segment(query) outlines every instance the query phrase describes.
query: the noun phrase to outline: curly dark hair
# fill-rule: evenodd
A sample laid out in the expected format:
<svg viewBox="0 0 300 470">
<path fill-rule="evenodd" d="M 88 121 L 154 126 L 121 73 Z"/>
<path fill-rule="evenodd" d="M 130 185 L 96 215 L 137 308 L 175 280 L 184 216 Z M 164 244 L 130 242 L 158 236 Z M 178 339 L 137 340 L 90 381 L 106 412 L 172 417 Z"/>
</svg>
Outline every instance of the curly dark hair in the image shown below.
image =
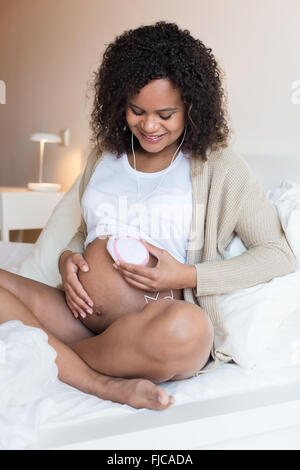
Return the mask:
<svg viewBox="0 0 300 470">
<path fill-rule="evenodd" d="M 211 49 L 206 47 L 199 39 L 193 38 L 188 30 L 182 30 L 175 24 L 161 21 L 154 24 L 126 31 L 109 44 L 104 53 L 102 62 L 94 77 L 93 88 L 95 94 L 90 123 L 92 133 L 91 142 L 97 146 L 100 153 L 107 149 L 119 156 L 131 149 L 131 133 L 126 124 L 125 113 L 129 100 L 153 79 L 168 78 L 180 92 L 186 110 L 187 124 L 187 134 L 182 149 L 205 160 L 207 149 L 215 150 L 226 146 L 229 135 L 225 94 L 222 85 L 223 72 L 217 63 Z"/>
</svg>

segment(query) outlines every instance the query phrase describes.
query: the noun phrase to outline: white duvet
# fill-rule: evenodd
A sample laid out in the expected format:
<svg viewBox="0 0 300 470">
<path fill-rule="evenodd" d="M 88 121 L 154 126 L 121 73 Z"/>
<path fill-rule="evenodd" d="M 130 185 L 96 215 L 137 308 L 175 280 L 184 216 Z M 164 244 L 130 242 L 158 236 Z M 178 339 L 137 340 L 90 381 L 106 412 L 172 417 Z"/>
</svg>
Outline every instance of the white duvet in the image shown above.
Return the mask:
<svg viewBox="0 0 300 470">
<path fill-rule="evenodd" d="M 222 311 L 230 334 L 236 362 L 242 366 L 226 364 L 209 374 L 183 381 L 166 383 L 162 386 L 175 397 L 175 406 L 192 401 L 205 400 L 274 385 L 300 381 L 300 263 L 296 272 L 264 284 L 221 297 Z M 56 353 L 47 341 L 47 335 L 41 330 L 32 327 L 24 326 L 20 321 L 11 321 L 0 325 L 0 449 L 22 449 L 34 442 L 40 428 L 68 422 L 76 422 L 102 416 L 104 421 L 120 416 L 139 412 L 129 406 L 105 401 L 83 393 L 59 381 L 55 361 Z M 277 207 L 287 238 L 300 261 L 300 241 L 298 235 L 300 231 L 300 186 L 292 183 L 283 183 L 280 187 L 267 195 Z M 227 257 L 239 255 L 244 248 L 240 240 L 236 237 L 227 250 Z"/>
</svg>

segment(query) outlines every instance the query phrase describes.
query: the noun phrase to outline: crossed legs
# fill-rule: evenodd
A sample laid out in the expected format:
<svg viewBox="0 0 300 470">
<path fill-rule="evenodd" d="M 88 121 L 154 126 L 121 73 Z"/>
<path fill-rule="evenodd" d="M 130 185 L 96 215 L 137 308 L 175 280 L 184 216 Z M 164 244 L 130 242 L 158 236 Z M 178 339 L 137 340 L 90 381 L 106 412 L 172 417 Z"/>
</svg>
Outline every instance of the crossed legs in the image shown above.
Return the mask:
<svg viewBox="0 0 300 470">
<path fill-rule="evenodd" d="M 86 392 L 103 398 L 137 407 L 164 409 L 170 405 L 171 401 L 166 392 L 152 382 L 163 382 L 167 380 L 177 380 L 191 376 L 197 370 L 204 366 L 208 358 L 213 338 L 213 330 L 205 312 L 198 307 L 183 301 L 167 299 L 147 304 L 141 312 L 133 312 L 121 317 L 113 323 L 100 335 L 95 335 L 80 322 L 73 317 L 64 299 L 64 294 L 59 290 L 5 271 L 0 270 L 0 323 L 17 318 L 26 324 L 42 328 L 48 335 L 50 345 L 56 349 L 59 378 L 63 381 Z"/>
<path fill-rule="evenodd" d="M 213 329 L 204 311 L 195 305 L 179 300 L 172 300 L 166 299 L 147 304 L 142 311 L 129 313 L 122 316 L 111 324 L 103 333 L 92 338 L 73 343 L 70 347 L 80 355 L 93 368 L 111 376 L 128 378 L 139 377 L 147 378 L 156 383 L 190 377 L 198 370 L 202 368 L 208 360 L 213 338 Z"/>
</svg>

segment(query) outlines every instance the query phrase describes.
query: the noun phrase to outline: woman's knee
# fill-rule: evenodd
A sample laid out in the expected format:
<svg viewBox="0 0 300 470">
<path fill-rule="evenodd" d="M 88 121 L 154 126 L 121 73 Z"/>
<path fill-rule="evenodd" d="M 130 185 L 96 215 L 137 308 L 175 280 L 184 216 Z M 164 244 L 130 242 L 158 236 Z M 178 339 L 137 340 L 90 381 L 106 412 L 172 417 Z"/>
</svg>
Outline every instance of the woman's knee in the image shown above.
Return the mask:
<svg viewBox="0 0 300 470">
<path fill-rule="evenodd" d="M 147 327 L 146 335 L 147 343 L 151 345 L 150 349 L 151 353 L 155 357 L 157 361 L 164 364 L 177 358 L 188 357 L 191 355 L 196 356 L 207 350 L 210 351 L 213 342 L 214 332 L 212 324 L 208 316 L 204 310 L 195 304 L 179 300 L 174 302 L 165 300 L 162 302 L 168 302 L 160 313 L 152 318 Z"/>
<path fill-rule="evenodd" d="M 177 347 L 181 356 L 185 357 L 201 355 L 207 349 L 210 351 L 213 341 L 214 335 L 214 331 L 213 326 L 206 312 L 200 307 L 194 304 L 188 302 L 180 301 L 173 307 L 172 320 L 169 325 L 170 330 L 169 331 L 168 337 L 171 343 L 174 342 L 174 347 Z"/>
</svg>

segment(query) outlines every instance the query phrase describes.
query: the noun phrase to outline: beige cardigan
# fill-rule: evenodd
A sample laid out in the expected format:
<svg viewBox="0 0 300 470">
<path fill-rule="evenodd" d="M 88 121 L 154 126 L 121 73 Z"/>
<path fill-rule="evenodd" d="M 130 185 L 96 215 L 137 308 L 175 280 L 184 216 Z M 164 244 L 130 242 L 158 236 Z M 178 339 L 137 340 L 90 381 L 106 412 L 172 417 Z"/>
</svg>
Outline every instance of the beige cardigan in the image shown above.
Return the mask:
<svg viewBox="0 0 300 470">
<path fill-rule="evenodd" d="M 191 157 L 191 175 L 193 194 L 193 209 L 192 224 L 187 256 L 187 264 L 196 266 L 197 274 L 197 288 L 184 288 L 184 300 L 201 306 L 208 314 L 214 326 L 215 334 L 214 345 L 211 352 L 214 362 L 209 368 L 214 367 L 221 362 L 228 362 L 232 360 L 229 340 L 219 310 L 219 295 L 250 287 L 292 272 L 296 270 L 296 259 L 285 237 L 276 209 L 267 199 L 263 188 L 244 159 L 235 152 L 230 145 L 224 149 L 207 153 L 208 160 L 204 162 L 199 158 Z M 80 185 L 79 192 L 80 199 L 101 157 L 97 157 L 95 149 L 90 154 Z M 231 259 L 224 259 L 224 250 L 236 234 L 240 237 L 247 249 L 243 254 Z M 85 239 L 87 235 L 86 224 L 82 218 L 81 224 L 73 238 L 65 249 L 82 253 Z"/>
</svg>

